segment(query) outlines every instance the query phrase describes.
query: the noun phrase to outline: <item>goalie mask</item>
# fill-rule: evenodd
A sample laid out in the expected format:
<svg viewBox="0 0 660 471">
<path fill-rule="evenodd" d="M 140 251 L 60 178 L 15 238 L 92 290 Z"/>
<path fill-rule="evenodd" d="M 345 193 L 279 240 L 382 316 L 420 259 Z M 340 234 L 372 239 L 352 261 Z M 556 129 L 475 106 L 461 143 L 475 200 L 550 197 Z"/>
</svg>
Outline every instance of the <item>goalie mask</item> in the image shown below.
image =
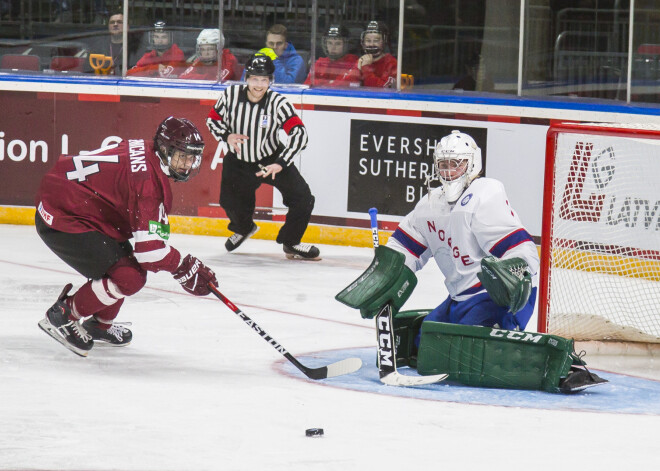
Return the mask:
<svg viewBox="0 0 660 471">
<path fill-rule="evenodd" d="M 361 44 L 365 54 L 370 54 L 374 56 L 379 56 L 383 53 L 388 40 L 388 36 L 387 27 L 379 21 L 370 21 L 366 28 L 361 35 Z"/>
<path fill-rule="evenodd" d="M 455 129 L 450 135 L 443 137 L 434 152 L 434 169 L 435 175 L 442 185 L 444 194 L 448 202 L 452 203 L 456 201 L 473 180 L 478 177 L 482 169 L 481 151 L 472 137 Z"/>
<path fill-rule="evenodd" d="M 163 52 L 169 49 L 173 42 L 172 32 L 166 29 L 166 23 L 163 21 L 159 21 L 154 24 L 153 30 L 149 32 L 148 37 L 149 44 L 151 49 L 159 52 Z"/>
<path fill-rule="evenodd" d="M 348 52 L 349 38 L 349 31 L 345 26 L 333 24 L 329 26 L 327 31 L 322 38 L 322 48 L 324 53 L 329 59 L 334 61 L 343 57 Z"/>
<path fill-rule="evenodd" d="M 176 181 L 186 181 L 199 172 L 204 148 L 204 141 L 195 125 L 187 119 L 170 116 L 159 125 L 154 140 L 155 151 L 161 161 L 161 167 L 165 174 Z"/>
<path fill-rule="evenodd" d="M 224 49 L 224 37 L 218 28 L 211 29 L 203 29 L 198 36 L 196 44 L 196 54 L 201 61 L 207 64 L 211 64 L 217 61 L 219 50 Z"/>
</svg>

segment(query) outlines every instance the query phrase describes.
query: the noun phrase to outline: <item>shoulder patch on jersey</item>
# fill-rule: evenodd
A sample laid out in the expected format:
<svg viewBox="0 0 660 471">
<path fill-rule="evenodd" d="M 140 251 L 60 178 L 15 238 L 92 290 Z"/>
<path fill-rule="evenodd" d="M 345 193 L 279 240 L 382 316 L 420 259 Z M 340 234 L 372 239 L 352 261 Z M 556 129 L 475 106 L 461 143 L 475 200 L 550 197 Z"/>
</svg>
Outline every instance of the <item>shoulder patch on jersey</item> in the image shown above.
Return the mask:
<svg viewBox="0 0 660 471">
<path fill-rule="evenodd" d="M 164 240 L 168 240 L 170 236 L 170 224 L 163 224 L 159 222 L 149 220 L 149 228 L 148 233 L 157 235 Z"/>
<path fill-rule="evenodd" d="M 469 193 L 462 198 L 460 203 L 462 207 L 463 206 L 467 205 L 472 198 L 473 197 L 473 193 Z"/>
</svg>

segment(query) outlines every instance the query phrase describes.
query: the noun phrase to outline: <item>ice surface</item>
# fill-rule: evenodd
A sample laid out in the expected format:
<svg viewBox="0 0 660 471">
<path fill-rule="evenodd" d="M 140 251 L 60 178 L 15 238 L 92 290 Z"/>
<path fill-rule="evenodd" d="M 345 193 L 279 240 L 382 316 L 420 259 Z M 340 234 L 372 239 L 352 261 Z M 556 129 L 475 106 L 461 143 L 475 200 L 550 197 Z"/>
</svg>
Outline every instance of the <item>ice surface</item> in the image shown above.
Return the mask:
<svg viewBox="0 0 660 471">
<path fill-rule="evenodd" d="M 97 345 L 87 358 L 78 357 L 41 332 L 36 325 L 67 281 L 78 287 L 85 281 L 47 250 L 31 226 L 0 226 L 4 251 L 0 259 L 0 317 L 0 470 L 302 470 L 442 469 L 554 469 L 568 466 L 580 469 L 650 469 L 657 460 L 660 418 L 654 409 L 643 414 L 537 409 L 527 396 L 518 407 L 473 404 L 470 390 L 442 401 L 393 394 L 390 388 L 378 384 L 360 391 L 334 383 L 339 377 L 318 382 L 303 379 L 297 370 L 287 371 L 280 355 L 217 299 L 188 296 L 168 274 L 151 274 L 144 290 L 126 301 L 118 320 L 133 322 L 134 342 L 124 349 Z M 170 242 L 184 253 L 191 252 L 217 271 L 221 291 L 294 355 L 314 367 L 327 356 L 340 359 L 375 345 L 373 322 L 361 319 L 359 313 L 335 301 L 333 296 L 361 273 L 371 260 L 372 250 L 322 245 L 322 262 L 286 261 L 280 247 L 272 241 L 249 240 L 234 255 L 224 252 L 224 239 L 174 234 Z M 420 283 L 405 308 L 432 308 L 446 295 L 438 269 L 431 265 L 421 272 Z M 305 429 L 316 427 L 326 430 L 323 438 L 305 438 Z M 370 381 L 374 371 L 364 370 L 349 381 Z M 632 394 L 626 401 L 641 407 L 643 398 Z M 588 405 L 590 394 L 579 397 Z"/>
</svg>

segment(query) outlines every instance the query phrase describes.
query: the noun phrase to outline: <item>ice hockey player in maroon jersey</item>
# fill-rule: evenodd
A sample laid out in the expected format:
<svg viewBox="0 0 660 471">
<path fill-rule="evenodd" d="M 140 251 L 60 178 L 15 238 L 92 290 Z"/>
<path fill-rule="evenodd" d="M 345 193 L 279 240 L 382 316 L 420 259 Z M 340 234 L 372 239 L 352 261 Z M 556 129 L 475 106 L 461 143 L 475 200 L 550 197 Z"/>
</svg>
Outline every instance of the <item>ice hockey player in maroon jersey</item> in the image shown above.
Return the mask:
<svg viewBox="0 0 660 471">
<path fill-rule="evenodd" d="M 136 294 L 146 284 L 147 272 L 167 271 L 171 273 L 185 291 L 200 296 L 209 295 L 208 283 L 218 286 L 214 272 L 191 254 L 183 256 L 175 248 L 167 245 L 170 231 L 168 217 L 172 204 L 170 181 L 186 181 L 200 171 L 204 142 L 194 123 L 182 118 L 168 117 L 159 126 L 153 139 L 128 139 L 116 144 L 79 155 L 64 155 L 43 178 L 35 199 L 37 210 L 35 223 L 38 234 L 50 249 L 65 262 L 89 280 L 72 295 L 68 295 L 73 285 L 67 284 L 56 302 L 47 312 L 39 327 L 76 354 L 86 356 L 97 340 L 116 346 L 129 345 L 133 334 L 125 325 L 113 323 L 126 297 Z"/>
<path fill-rule="evenodd" d="M 397 61 L 395 57 L 390 54 L 385 52 L 385 48 L 388 42 L 388 31 L 385 25 L 377 21 L 371 21 L 361 35 L 361 42 L 364 53 L 358 60 L 358 66 L 362 75 L 362 85 L 368 87 L 392 88 L 396 86 Z"/>
</svg>

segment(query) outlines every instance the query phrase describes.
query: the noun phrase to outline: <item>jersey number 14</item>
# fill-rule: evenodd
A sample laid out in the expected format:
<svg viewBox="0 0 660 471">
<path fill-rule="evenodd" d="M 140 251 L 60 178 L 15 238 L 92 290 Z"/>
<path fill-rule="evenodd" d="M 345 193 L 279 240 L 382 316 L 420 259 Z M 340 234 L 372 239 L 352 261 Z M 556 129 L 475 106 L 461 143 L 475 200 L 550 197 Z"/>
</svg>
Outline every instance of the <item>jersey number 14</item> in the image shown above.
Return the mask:
<svg viewBox="0 0 660 471">
<path fill-rule="evenodd" d="M 100 168 L 98 164 L 100 162 L 115 163 L 119 163 L 119 155 L 113 155 L 100 156 L 96 155 L 77 155 L 72 158 L 75 170 L 67 172 L 67 178 L 70 180 L 77 180 L 80 182 L 86 181 L 87 176 L 100 172 Z"/>
</svg>

